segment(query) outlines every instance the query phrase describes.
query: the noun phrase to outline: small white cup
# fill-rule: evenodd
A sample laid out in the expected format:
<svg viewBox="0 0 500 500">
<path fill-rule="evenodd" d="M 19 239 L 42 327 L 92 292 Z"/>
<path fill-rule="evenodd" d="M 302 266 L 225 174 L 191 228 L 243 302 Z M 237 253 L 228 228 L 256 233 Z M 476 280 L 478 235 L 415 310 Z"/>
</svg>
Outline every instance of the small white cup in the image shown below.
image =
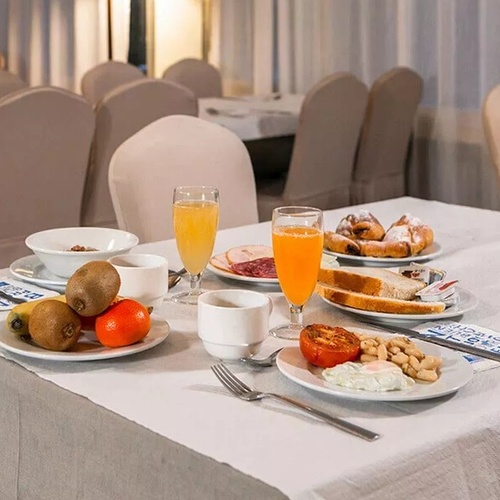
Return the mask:
<svg viewBox="0 0 500 500">
<path fill-rule="evenodd" d="M 107 261 L 113 265 L 120 275 L 121 283 L 119 295 L 133 299 L 148 307 L 156 308 L 160 306 L 164 297 L 168 290 L 168 261 L 165 257 L 149 254 L 125 254 L 112 257 Z"/>
<path fill-rule="evenodd" d="M 217 290 L 203 293 L 198 299 L 198 333 L 208 353 L 217 358 L 229 360 L 252 356 L 258 353 L 269 332 L 269 318 L 272 311 L 272 301 L 267 295 L 254 291 L 230 289 L 232 290 Z"/>
</svg>

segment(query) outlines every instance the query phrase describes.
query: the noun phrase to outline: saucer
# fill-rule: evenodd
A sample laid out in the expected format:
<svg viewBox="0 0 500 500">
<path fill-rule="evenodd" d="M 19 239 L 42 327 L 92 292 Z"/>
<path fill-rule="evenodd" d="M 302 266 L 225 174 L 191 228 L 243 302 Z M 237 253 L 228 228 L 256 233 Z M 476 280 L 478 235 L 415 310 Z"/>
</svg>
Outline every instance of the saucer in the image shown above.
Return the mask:
<svg viewBox="0 0 500 500">
<path fill-rule="evenodd" d="M 10 265 L 9 270 L 11 275 L 25 282 L 35 284 L 45 288 L 65 293 L 64 292 L 68 280 L 53 274 L 45 267 L 36 255 L 28 255 L 30 256 L 23 257 L 15 261 Z"/>
</svg>

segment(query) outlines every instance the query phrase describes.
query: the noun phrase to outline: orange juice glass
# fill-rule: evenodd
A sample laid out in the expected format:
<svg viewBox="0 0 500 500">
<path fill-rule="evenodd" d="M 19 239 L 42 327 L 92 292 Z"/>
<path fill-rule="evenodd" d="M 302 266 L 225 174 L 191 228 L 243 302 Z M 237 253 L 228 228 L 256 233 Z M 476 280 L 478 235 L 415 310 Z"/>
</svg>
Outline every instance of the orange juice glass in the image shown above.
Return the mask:
<svg viewBox="0 0 500 500">
<path fill-rule="evenodd" d="M 180 303 L 196 304 L 201 291 L 201 276 L 212 254 L 218 225 L 219 205 L 219 194 L 217 188 L 200 186 L 180 187 L 174 189 L 173 212 L 173 223 L 178 252 L 183 263 L 190 276 L 191 291 L 173 295 L 172 300 Z"/>
<path fill-rule="evenodd" d="M 283 292 L 289 303 L 291 318 L 290 324 L 277 327 L 271 330 L 272 334 L 280 338 L 297 339 L 303 326 L 303 308 L 314 291 L 321 262 L 323 247 L 323 215 L 321 210 L 310 207 L 281 207 L 274 210 L 272 224 L 272 233 L 273 251 L 278 278 Z"/>
</svg>

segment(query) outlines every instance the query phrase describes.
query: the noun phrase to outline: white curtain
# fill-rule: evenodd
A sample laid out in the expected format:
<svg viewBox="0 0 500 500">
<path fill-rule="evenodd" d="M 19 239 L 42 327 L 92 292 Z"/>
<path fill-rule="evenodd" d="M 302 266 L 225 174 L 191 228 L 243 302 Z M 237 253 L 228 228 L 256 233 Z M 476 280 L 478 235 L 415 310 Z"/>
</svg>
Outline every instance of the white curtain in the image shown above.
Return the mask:
<svg viewBox="0 0 500 500">
<path fill-rule="evenodd" d="M 8 69 L 17 74 L 31 85 L 55 85 L 79 92 L 81 78 L 84 72 L 108 58 L 107 0 L 0 0 L 0 51 L 6 56 Z M 125 61 L 128 53 L 129 7 L 129 0 L 113 0 L 113 45 L 114 59 Z"/>
<path fill-rule="evenodd" d="M 410 194 L 456 203 L 492 208 L 500 208 L 497 183 L 484 142 L 480 112 L 482 102 L 489 89 L 500 82 L 500 0 L 219 0 L 221 12 L 220 47 L 231 47 L 232 57 L 221 57 L 223 71 L 230 71 L 246 82 L 248 87 L 271 90 L 268 76 L 271 63 L 274 78 L 272 89 L 283 92 L 304 93 L 321 78 L 334 71 L 351 71 L 368 84 L 385 71 L 397 65 L 406 65 L 418 71 L 425 80 L 424 98 L 417 122 L 414 154 L 410 180 Z M 265 18 L 264 26 L 272 25 L 274 56 L 271 61 L 264 57 L 252 57 L 251 76 L 245 74 L 243 54 L 251 53 L 262 26 L 243 14 L 243 9 L 256 9 L 257 2 L 266 2 L 270 10 L 276 4 L 276 12 L 271 23 Z M 229 31 L 224 23 L 237 22 L 244 28 Z M 231 16 L 225 17 L 224 8 L 231 10 Z"/>
</svg>

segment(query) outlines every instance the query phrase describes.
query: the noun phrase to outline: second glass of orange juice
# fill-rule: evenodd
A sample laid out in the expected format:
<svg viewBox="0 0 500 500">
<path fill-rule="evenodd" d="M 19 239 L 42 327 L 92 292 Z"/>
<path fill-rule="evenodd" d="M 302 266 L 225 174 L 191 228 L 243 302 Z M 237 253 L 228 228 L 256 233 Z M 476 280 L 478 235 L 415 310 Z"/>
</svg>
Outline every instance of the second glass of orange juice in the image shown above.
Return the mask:
<svg viewBox="0 0 500 500">
<path fill-rule="evenodd" d="M 270 331 L 276 337 L 291 339 L 297 339 L 303 326 L 302 313 L 304 306 L 312 294 L 315 288 L 321 261 L 323 248 L 323 214 L 320 209 L 309 207 L 291 206 L 277 208 L 273 211 L 272 226 L 272 233 L 273 251 L 278 278 L 283 292 L 289 303 L 290 308 L 291 320 L 289 324 L 277 327 Z"/>
<path fill-rule="evenodd" d="M 216 187 L 194 186 L 190 187 L 178 187 L 174 189 L 173 210 L 173 223 L 178 252 L 183 263 L 190 276 L 191 290 L 174 295 L 171 299 L 176 302 L 191 304 L 197 304 L 198 297 L 201 293 L 201 276 L 212 254 L 218 225 L 219 207 L 219 191 Z"/>
</svg>

